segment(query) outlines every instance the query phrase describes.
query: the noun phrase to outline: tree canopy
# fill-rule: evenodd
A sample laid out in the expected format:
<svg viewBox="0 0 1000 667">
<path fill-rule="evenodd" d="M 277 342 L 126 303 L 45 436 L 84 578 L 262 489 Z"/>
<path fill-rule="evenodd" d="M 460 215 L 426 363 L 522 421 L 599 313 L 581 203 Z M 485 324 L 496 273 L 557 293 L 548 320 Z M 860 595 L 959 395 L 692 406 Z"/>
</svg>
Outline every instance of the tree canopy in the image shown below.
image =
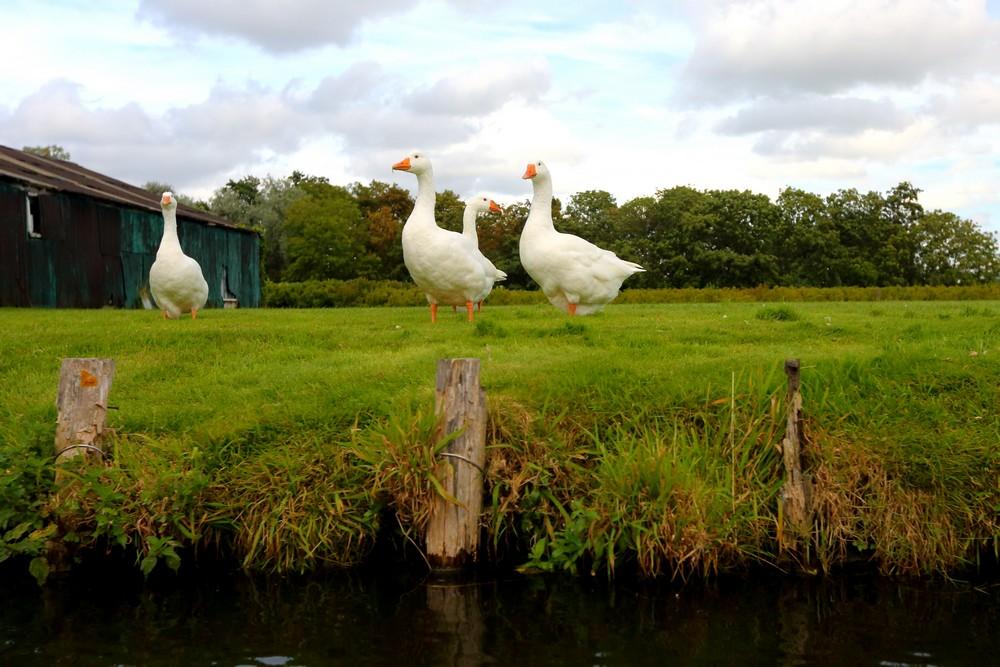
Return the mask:
<svg viewBox="0 0 1000 667">
<path fill-rule="evenodd" d="M 742 287 L 763 285 L 828 286 L 949 285 L 1000 281 L 1000 252 L 996 235 L 951 212 L 925 210 L 919 201 L 919 190 L 905 181 L 884 193 L 844 189 L 822 196 L 792 187 L 782 190 L 776 200 L 747 190 L 698 190 L 685 185 L 669 188 L 619 204 L 608 191 L 587 191 L 573 194 L 565 205 L 553 199 L 553 217 L 557 230 L 579 235 L 647 268 L 629 280 L 627 287 Z M 248 176 L 228 183 L 213 194 L 208 207 L 214 212 L 262 233 L 264 271 L 271 281 L 334 278 L 409 279 L 402 259 L 401 230 L 414 204 L 408 190 L 380 181 L 352 184 L 343 189 L 322 178 L 295 172 L 286 178 Z M 524 200 L 506 204 L 501 212 L 482 215 L 477 223 L 481 250 L 508 276 L 506 287 L 534 288 L 518 259 L 518 242 L 531 202 Z M 457 193 L 446 190 L 436 196 L 436 218 L 442 227 L 460 232 L 464 203 Z"/>
<path fill-rule="evenodd" d="M 53 144 L 44 146 L 23 146 L 22 149 L 25 152 L 41 156 L 64 161 L 70 161 L 71 157 L 70 153 L 60 145 Z"/>
</svg>

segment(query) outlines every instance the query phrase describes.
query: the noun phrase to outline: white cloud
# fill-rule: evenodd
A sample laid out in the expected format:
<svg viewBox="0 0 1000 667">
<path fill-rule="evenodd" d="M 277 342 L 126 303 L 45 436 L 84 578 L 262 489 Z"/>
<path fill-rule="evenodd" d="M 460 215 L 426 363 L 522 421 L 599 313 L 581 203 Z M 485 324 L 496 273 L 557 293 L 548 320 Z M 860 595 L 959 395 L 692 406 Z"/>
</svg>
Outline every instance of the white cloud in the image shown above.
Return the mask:
<svg viewBox="0 0 1000 667">
<path fill-rule="evenodd" d="M 831 0 L 821 3 L 787 0 L 750 0 L 711 4 L 701 17 L 699 39 L 682 71 L 681 98 L 704 103 L 757 95 L 772 95 L 800 91 L 827 93 L 847 90 L 862 84 L 915 85 L 930 75 L 947 76 L 980 67 L 998 68 L 998 21 L 990 17 L 983 2 L 974 0 Z"/>
<path fill-rule="evenodd" d="M 486 103 L 458 105 L 453 114 L 444 115 L 425 99 L 428 90 L 453 90 L 456 79 L 443 79 L 417 91 L 408 90 L 376 64 L 361 63 L 322 79 L 313 90 L 302 93 L 292 84 L 277 91 L 252 81 L 239 87 L 218 83 L 201 102 L 169 108 L 161 114 L 151 114 L 132 102 L 121 107 L 87 104 L 83 85 L 63 80 L 50 81 L 20 102 L 10 113 L 0 113 L 0 133 L 20 137 L 23 144 L 62 144 L 82 164 L 134 183 L 156 180 L 170 182 L 180 189 L 204 190 L 205 180 L 220 179 L 235 169 L 252 170 L 254 165 L 273 160 L 275 155 L 304 152 L 309 143 L 335 140 L 361 174 L 380 174 L 403 153 L 417 148 L 440 154 L 473 138 L 489 116 L 508 105 L 535 98 L 546 80 L 543 72 L 531 71 L 524 79 L 506 68 L 486 68 L 475 83 L 492 92 Z"/>
<path fill-rule="evenodd" d="M 551 87 L 551 75 L 546 63 L 535 60 L 527 62 L 480 63 L 473 69 L 469 69 L 441 79 L 430 85 L 412 93 L 406 101 L 408 106 L 418 112 L 439 115 L 479 116 L 495 111 L 512 99 L 519 99 L 529 102 L 537 102 Z"/>
<path fill-rule="evenodd" d="M 24 143 L 50 144 L 54 143 L 89 144 L 114 143 L 122 135 L 139 138 L 146 142 L 156 134 L 154 124 L 136 103 L 132 103 L 113 109 L 88 110 L 81 99 L 81 85 L 65 80 L 57 79 L 44 84 L 38 91 L 22 100 L 3 122 L 4 135 L 24 137 Z"/>
<path fill-rule="evenodd" d="M 241 38 L 275 53 L 291 52 L 329 44 L 346 45 L 360 25 L 366 20 L 406 10 L 414 6 L 418 0 L 379 0 L 375 2 L 359 2 L 352 0 L 285 0 L 278 2 L 267 0 L 141 0 L 136 15 L 179 33 L 186 30 L 209 35 L 222 35 Z"/>
<path fill-rule="evenodd" d="M 929 100 L 927 112 L 938 118 L 943 127 L 951 131 L 963 132 L 982 126 L 1000 124 L 1000 79 L 977 78 L 957 84 L 949 93 L 936 95 Z"/>
<path fill-rule="evenodd" d="M 873 100 L 855 97 L 807 95 L 793 98 L 768 98 L 753 102 L 717 125 L 717 130 L 725 134 L 744 134 L 774 130 L 796 130 L 805 129 L 822 130 L 835 134 L 850 134 L 869 129 L 891 130 L 900 128 L 908 124 L 908 115 L 902 112 L 890 99 Z"/>
</svg>

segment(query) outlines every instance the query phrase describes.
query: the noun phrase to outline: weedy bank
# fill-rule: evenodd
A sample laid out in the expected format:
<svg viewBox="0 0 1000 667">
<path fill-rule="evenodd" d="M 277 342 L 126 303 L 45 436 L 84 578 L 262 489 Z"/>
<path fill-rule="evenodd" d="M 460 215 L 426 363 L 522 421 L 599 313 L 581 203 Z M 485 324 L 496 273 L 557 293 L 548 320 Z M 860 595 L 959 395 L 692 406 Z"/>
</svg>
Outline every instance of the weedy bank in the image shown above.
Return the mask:
<svg viewBox="0 0 1000 667">
<path fill-rule="evenodd" d="M 470 326 L 460 313 L 431 326 L 424 308 L 206 311 L 195 321 L 164 322 L 153 312 L 0 310 L 0 559 L 26 564 L 42 580 L 52 566 L 109 553 L 133 557 L 146 574 L 158 566 L 196 566 L 200 559 L 236 559 L 246 570 L 301 571 L 363 562 L 379 540 L 416 559 L 430 500 L 439 490 L 433 472 L 440 445 L 434 437 L 433 374 L 438 358 L 479 356 L 490 406 L 483 528 L 484 559 L 542 570 L 687 576 L 763 563 L 828 571 L 860 558 L 889 573 L 957 572 L 998 554 L 1000 535 L 1000 302 L 756 303 L 614 305 L 598 316 L 570 320 L 546 305 L 487 307 Z M 111 395 L 112 459 L 103 465 L 73 467 L 57 490 L 52 463 L 55 394 L 61 357 L 114 357 L 118 366 Z M 814 480 L 812 530 L 802 550 L 785 552 L 777 538 L 785 384 L 782 361 L 793 356 L 802 360 L 807 470 Z"/>
</svg>

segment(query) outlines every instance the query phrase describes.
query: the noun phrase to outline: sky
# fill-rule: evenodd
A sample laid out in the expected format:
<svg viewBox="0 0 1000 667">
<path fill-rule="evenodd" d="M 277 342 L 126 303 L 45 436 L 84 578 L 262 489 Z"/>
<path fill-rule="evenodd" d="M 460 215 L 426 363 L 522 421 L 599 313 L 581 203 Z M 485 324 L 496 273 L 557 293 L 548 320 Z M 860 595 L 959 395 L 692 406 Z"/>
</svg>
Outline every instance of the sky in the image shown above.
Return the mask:
<svg viewBox="0 0 1000 667">
<path fill-rule="evenodd" d="M 621 203 L 681 184 L 703 189 L 748 189 L 775 198 L 787 186 L 824 194 L 846 188 L 885 191 L 906 180 L 921 190 L 922 205 L 952 211 L 1000 233 L 1000 0 L 722 0 L 545 2 L 513 0 L 282 0 L 0 0 L 0 145 L 62 145 L 76 163 L 131 183 L 166 182 L 182 193 L 206 199 L 229 179 L 249 175 L 285 177 L 294 169 L 342 184 L 377 179 L 415 190 L 413 175 L 391 171 L 391 165 L 417 149 L 432 158 L 437 190 L 450 188 L 463 197 L 483 192 L 502 202 L 530 197 L 530 183 L 520 178 L 528 161 L 545 160 L 552 172 L 555 194 L 565 200 L 575 192 L 606 189 Z"/>
</svg>

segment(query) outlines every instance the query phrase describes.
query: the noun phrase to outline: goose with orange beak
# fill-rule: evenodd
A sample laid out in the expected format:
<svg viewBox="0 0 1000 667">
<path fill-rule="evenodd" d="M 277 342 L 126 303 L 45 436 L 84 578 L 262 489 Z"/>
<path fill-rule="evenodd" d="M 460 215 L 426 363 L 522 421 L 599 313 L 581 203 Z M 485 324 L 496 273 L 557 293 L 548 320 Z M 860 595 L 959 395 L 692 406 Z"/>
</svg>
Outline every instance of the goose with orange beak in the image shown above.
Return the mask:
<svg viewBox="0 0 1000 667">
<path fill-rule="evenodd" d="M 482 213 L 503 211 L 497 203 L 484 194 L 478 194 L 466 200 L 466 204 L 463 215 L 463 235 L 467 238 L 478 248 L 477 218 Z M 506 280 L 507 274 L 496 267 L 480 250 L 480 256 L 486 272 L 486 283 L 483 290 L 475 300 L 478 310 L 482 311 L 482 303 L 492 290 L 495 282 Z"/>
<path fill-rule="evenodd" d="M 522 178 L 532 180 L 533 196 L 529 213 L 519 241 L 520 260 L 529 276 L 537 283 L 552 305 L 571 315 L 585 315 L 600 311 L 618 295 L 623 281 L 633 274 L 644 270 L 640 265 L 620 259 L 612 252 L 601 248 L 575 235 L 558 232 L 554 227 L 551 213 L 552 197 L 552 182 L 548 168 L 542 161 L 528 163 Z"/>
<path fill-rule="evenodd" d="M 183 313 L 190 312 L 193 320 L 197 315 L 197 311 L 206 305 L 208 294 L 208 286 L 199 263 L 183 252 L 178 238 L 176 217 L 177 201 L 171 192 L 163 192 L 161 199 L 161 208 L 164 221 L 163 233 L 155 260 L 150 268 L 149 279 L 150 291 L 165 319 L 178 319 Z"/>
<path fill-rule="evenodd" d="M 413 209 L 403 227 L 402 240 L 404 262 L 413 280 L 424 292 L 430 306 L 432 322 L 436 322 L 438 305 L 466 306 L 468 321 L 474 321 L 473 307 L 496 278 L 489 276 L 482 254 L 474 242 L 462 234 L 441 228 L 434 218 L 435 194 L 431 162 L 425 154 L 416 152 L 393 164 L 393 169 L 412 173 L 417 177 L 418 192 Z"/>
</svg>

